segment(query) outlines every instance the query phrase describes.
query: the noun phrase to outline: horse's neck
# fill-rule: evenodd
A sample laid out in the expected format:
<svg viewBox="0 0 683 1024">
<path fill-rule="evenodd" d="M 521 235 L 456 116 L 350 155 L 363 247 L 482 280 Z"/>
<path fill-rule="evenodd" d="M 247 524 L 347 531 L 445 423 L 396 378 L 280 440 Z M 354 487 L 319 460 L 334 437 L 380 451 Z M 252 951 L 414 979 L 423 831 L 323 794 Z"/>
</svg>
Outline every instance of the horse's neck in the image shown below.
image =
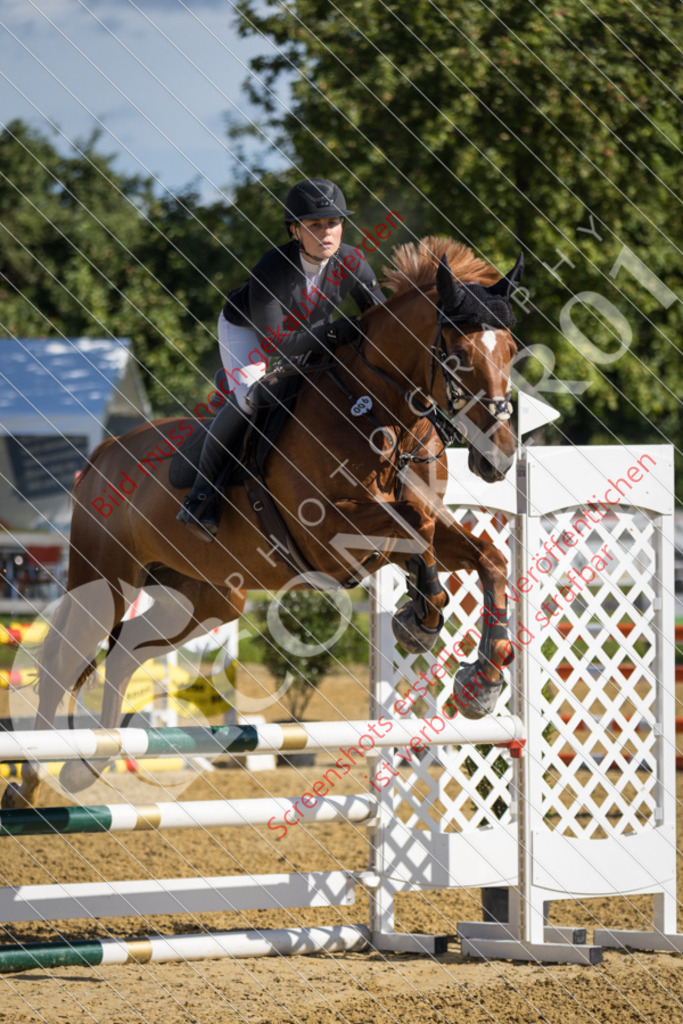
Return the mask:
<svg viewBox="0 0 683 1024">
<path fill-rule="evenodd" d="M 400 383 L 394 368 L 385 366 L 384 361 L 377 358 L 377 352 L 369 347 L 366 339 L 365 344 L 354 351 L 352 355 L 342 363 L 340 376 L 356 398 L 369 397 L 372 401 L 373 414 L 382 426 L 395 426 L 399 428 L 411 424 L 406 421 L 412 420 L 407 398 L 410 392 L 410 382 Z"/>
<path fill-rule="evenodd" d="M 357 374 L 357 380 L 366 386 L 369 394 L 394 412 L 398 423 L 410 430 L 415 424 L 416 416 L 408 398 L 416 390 L 421 392 L 425 383 L 425 368 L 428 363 L 431 339 L 426 339 L 430 306 L 428 298 L 421 293 L 414 292 L 390 302 L 387 307 L 377 307 L 359 348 L 359 353 L 348 370 Z"/>
</svg>

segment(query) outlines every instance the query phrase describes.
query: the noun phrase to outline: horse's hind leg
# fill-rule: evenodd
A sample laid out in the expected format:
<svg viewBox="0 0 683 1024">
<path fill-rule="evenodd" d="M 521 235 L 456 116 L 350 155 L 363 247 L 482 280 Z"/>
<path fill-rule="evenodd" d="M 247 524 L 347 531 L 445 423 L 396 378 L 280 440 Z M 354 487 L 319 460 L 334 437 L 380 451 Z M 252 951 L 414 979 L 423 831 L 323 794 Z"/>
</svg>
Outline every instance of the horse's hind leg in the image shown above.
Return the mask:
<svg viewBox="0 0 683 1024">
<path fill-rule="evenodd" d="M 148 653 L 142 654 L 136 662 L 129 652 L 123 652 L 118 642 L 127 623 L 119 622 L 110 633 L 108 651 L 104 666 L 105 675 L 100 723 L 104 727 L 111 727 L 118 723 L 126 687 L 135 669 L 149 657 Z M 72 761 L 66 761 L 59 774 L 59 782 L 63 789 L 71 793 L 76 793 L 86 788 L 101 776 L 103 764 L 91 763 L 81 759 Z"/>
<path fill-rule="evenodd" d="M 94 668 L 97 648 L 110 632 L 117 617 L 122 614 L 123 603 L 121 597 L 113 593 L 105 580 L 96 579 L 67 592 L 60 600 L 47 635 L 38 655 L 38 704 L 34 729 L 47 729 L 53 726 L 58 708 L 64 697 L 84 681 Z M 21 782 L 8 785 L 2 799 L 2 808 L 34 806 L 37 799 L 39 784 L 45 773 L 38 762 L 28 762 L 23 765 Z"/>
<path fill-rule="evenodd" d="M 109 649 L 105 664 L 105 681 L 100 723 L 103 728 L 114 728 L 119 725 L 123 700 L 128 682 L 135 671 L 149 659 L 165 655 L 190 639 L 204 634 L 215 626 L 236 618 L 242 612 L 243 596 L 233 597 L 231 592 L 174 574 L 168 573 L 167 577 L 173 586 L 157 584 L 145 587 L 145 593 L 154 601 L 149 609 L 136 617 L 117 624 L 111 634 Z M 103 762 L 91 763 L 81 760 L 67 762 L 60 773 L 59 783 L 70 792 L 75 793 L 89 786 L 101 774 Z M 157 573 L 157 580 L 164 578 L 165 573 Z"/>
</svg>

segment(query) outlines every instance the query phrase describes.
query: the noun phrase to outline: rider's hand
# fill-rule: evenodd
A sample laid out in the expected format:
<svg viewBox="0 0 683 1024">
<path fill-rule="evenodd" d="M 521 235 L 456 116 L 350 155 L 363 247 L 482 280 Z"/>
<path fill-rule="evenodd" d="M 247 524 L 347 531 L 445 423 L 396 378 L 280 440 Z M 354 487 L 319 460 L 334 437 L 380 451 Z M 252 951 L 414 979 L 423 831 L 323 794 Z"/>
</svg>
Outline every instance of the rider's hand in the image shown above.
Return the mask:
<svg viewBox="0 0 683 1024">
<path fill-rule="evenodd" d="M 355 340 L 360 333 L 360 320 L 356 317 L 342 317 L 329 324 L 326 337 L 330 348 L 335 348 Z"/>
<path fill-rule="evenodd" d="M 296 357 L 323 352 L 333 352 L 340 346 L 356 338 L 360 332 L 359 321 L 355 318 L 341 318 L 333 322 L 322 323 L 285 335 L 279 351 L 280 357 L 285 360 L 290 360 Z"/>
</svg>

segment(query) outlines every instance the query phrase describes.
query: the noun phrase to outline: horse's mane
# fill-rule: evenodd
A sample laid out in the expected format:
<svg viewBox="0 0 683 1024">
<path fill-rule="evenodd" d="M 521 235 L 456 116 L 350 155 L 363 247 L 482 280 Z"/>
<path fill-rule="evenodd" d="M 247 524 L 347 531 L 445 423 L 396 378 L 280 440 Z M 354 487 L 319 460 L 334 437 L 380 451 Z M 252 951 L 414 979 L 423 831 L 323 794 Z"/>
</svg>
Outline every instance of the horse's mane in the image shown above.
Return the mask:
<svg viewBox="0 0 683 1024">
<path fill-rule="evenodd" d="M 438 264 L 444 254 L 447 256 L 451 271 L 456 281 L 473 282 L 488 286 L 499 280 L 501 276 L 495 268 L 475 255 L 469 247 L 446 237 L 426 236 L 417 244 L 410 243 L 395 247 L 392 258 L 393 266 L 385 268 L 382 282 L 393 292 L 395 296 L 406 292 L 413 288 L 424 289 L 435 283 Z"/>
</svg>

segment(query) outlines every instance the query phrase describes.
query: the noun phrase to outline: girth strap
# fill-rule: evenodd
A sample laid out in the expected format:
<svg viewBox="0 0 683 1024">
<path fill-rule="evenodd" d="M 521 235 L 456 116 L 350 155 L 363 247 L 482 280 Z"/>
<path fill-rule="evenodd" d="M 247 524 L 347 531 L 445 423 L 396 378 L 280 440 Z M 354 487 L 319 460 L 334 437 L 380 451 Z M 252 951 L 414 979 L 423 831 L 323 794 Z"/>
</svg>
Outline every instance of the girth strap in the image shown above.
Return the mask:
<svg viewBox="0 0 683 1024">
<path fill-rule="evenodd" d="M 312 566 L 301 552 L 291 535 L 269 491 L 261 479 L 251 475 L 244 484 L 252 509 L 256 512 L 262 532 L 271 542 L 282 560 L 298 575 L 319 575 L 319 571 Z M 356 586 L 367 574 L 371 567 L 381 556 L 381 552 L 375 551 L 364 559 L 358 572 L 353 574 L 345 581 L 338 584 L 342 589 L 350 589 Z"/>
<path fill-rule="evenodd" d="M 248 498 L 252 508 L 257 514 L 262 531 L 266 537 L 272 541 L 283 561 L 298 574 L 311 574 L 316 571 L 303 555 L 291 536 L 269 492 L 261 480 L 251 475 L 247 480 L 245 486 Z"/>
</svg>

